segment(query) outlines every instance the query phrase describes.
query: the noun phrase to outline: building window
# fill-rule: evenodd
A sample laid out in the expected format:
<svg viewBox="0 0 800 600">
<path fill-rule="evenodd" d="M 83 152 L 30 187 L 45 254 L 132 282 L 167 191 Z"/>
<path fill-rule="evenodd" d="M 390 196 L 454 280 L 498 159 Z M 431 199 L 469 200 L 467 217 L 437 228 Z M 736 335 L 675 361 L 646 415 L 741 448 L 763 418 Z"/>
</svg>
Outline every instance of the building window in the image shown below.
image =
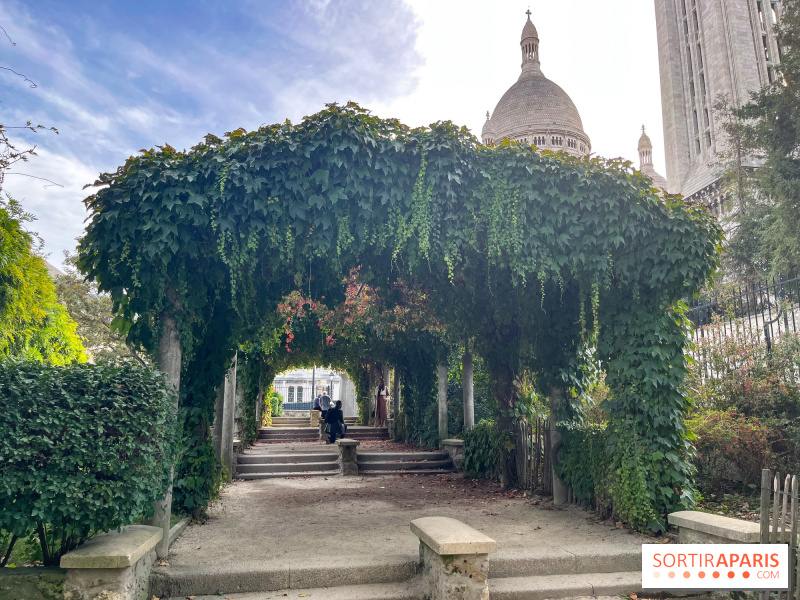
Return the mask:
<svg viewBox="0 0 800 600">
<path fill-rule="evenodd" d="M 294 386 L 289 386 L 288 390 L 287 399 L 287 403 L 294 403 L 295 391 L 295 390 Z"/>
<path fill-rule="evenodd" d="M 298 403 L 303 402 L 303 388 L 302 386 L 298 386 L 297 391 L 297 401 Z"/>
</svg>

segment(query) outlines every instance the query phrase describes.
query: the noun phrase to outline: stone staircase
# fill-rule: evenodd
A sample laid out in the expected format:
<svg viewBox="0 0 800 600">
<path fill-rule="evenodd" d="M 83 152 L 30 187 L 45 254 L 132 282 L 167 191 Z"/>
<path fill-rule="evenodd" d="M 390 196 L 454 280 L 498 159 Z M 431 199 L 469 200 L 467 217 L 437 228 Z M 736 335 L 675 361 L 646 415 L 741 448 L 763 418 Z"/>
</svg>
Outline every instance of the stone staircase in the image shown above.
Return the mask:
<svg viewBox="0 0 800 600">
<path fill-rule="evenodd" d="M 276 426 L 263 427 L 259 430 L 258 441 L 263 443 L 286 442 L 319 442 L 319 430 L 315 427 L 310 427 L 310 420 L 307 425 L 297 425 L 290 423 L 282 423 Z M 353 424 L 355 419 L 346 419 L 348 426 L 348 438 L 360 440 L 385 440 L 389 439 L 387 428 L 367 427 Z"/>
<path fill-rule="evenodd" d="M 449 455 L 444 452 L 383 452 L 379 453 L 359 452 L 357 456 L 359 475 L 432 475 L 450 473 L 454 472 L 455 468 Z"/>
<path fill-rule="evenodd" d="M 271 427 L 276 428 L 304 428 L 311 427 L 311 417 L 273 417 Z M 357 417 L 345 417 L 345 422 L 348 426 L 355 425 L 358 419 Z"/>
<path fill-rule="evenodd" d="M 260 479 L 319 476 L 338 476 L 340 472 L 338 462 L 338 452 L 329 452 L 278 454 L 262 454 L 248 451 L 238 457 L 236 471 L 236 479 Z"/>
<path fill-rule="evenodd" d="M 361 555 L 332 557 L 323 564 L 303 565 L 274 562 L 253 564 L 242 563 L 156 567 L 152 573 L 150 594 L 165 600 L 181 600 L 190 595 L 197 600 L 218 600 L 221 594 L 233 600 L 263 600 L 265 592 L 271 592 L 267 597 L 297 597 L 304 593 L 306 597 L 330 600 L 422 600 L 426 598 L 417 555 L 374 556 Z M 601 596 L 617 596 L 641 591 L 641 552 L 638 546 L 589 544 L 585 546 L 562 548 L 540 548 L 500 551 L 490 557 L 489 587 L 492 600 L 538 600 Z"/>
</svg>

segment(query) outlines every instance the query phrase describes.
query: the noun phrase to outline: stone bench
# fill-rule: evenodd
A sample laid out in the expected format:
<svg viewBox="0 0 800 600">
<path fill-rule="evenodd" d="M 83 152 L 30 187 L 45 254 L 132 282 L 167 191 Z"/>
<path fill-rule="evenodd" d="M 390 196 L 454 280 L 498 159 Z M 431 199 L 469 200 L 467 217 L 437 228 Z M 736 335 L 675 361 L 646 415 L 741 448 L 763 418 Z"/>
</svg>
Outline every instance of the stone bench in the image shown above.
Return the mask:
<svg viewBox="0 0 800 600">
<path fill-rule="evenodd" d="M 679 528 L 679 543 L 760 543 L 760 524 L 756 522 L 750 522 L 728 517 L 695 511 L 679 511 L 668 515 L 668 523 Z"/>
<path fill-rule="evenodd" d="M 120 532 L 111 532 L 99 535 L 91 539 L 73 551 L 61 556 L 60 568 L 66 569 L 66 577 L 64 585 L 64 600 L 93 600 L 99 596 L 112 600 L 148 600 L 150 570 L 156 557 L 155 547 L 162 538 L 164 532 L 161 528 L 146 526 L 128 526 Z"/>
<path fill-rule="evenodd" d="M 424 580 L 429 588 L 427 597 L 431 600 L 489 600 L 488 580 L 489 566 L 488 555 L 497 551 L 497 542 L 482 533 L 455 519 L 442 517 L 426 517 L 411 521 L 411 531 L 420 539 L 420 558 Z"/>
</svg>

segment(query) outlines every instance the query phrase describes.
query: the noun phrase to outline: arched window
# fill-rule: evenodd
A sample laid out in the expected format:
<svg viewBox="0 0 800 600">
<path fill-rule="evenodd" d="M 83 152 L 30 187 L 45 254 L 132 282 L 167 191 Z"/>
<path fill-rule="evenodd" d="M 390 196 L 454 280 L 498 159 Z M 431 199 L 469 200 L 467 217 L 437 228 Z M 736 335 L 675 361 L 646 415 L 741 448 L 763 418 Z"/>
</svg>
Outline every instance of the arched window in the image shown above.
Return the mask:
<svg viewBox="0 0 800 600">
<path fill-rule="evenodd" d="M 297 391 L 297 401 L 298 403 L 303 402 L 303 388 L 302 386 L 298 386 Z"/>
<path fill-rule="evenodd" d="M 290 403 L 294 403 L 295 394 L 295 390 L 294 386 L 289 386 L 288 391 L 287 398 L 287 402 Z"/>
</svg>

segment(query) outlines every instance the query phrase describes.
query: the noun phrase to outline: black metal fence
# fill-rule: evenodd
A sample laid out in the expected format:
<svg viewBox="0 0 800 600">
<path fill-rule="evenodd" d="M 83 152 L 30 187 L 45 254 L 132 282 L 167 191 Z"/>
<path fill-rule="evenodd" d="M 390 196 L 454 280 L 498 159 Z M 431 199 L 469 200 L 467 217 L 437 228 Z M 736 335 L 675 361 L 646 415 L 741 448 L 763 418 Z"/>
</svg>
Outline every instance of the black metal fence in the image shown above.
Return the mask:
<svg viewBox="0 0 800 600">
<path fill-rule="evenodd" d="M 745 333 L 766 342 L 768 347 L 778 338 L 785 333 L 797 333 L 800 329 L 800 278 L 796 274 L 786 279 L 782 275 L 768 279 L 757 285 L 727 285 L 710 297 L 701 298 L 691 303 L 688 316 L 695 326 L 694 337 L 696 341 L 712 335 L 734 335 Z"/>
<path fill-rule="evenodd" d="M 303 402 L 299 403 L 295 402 L 296 403 L 284 403 L 283 406 L 284 411 L 296 411 L 311 410 L 311 402 Z"/>
</svg>

